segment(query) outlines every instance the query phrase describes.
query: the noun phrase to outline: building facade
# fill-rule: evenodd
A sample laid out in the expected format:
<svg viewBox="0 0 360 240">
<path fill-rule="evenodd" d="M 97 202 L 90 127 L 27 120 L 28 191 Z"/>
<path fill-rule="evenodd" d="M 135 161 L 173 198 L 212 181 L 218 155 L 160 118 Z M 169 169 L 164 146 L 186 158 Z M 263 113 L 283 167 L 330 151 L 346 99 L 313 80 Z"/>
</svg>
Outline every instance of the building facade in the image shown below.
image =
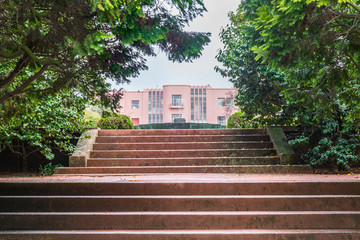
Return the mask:
<svg viewBox="0 0 360 240">
<path fill-rule="evenodd" d="M 209 86 L 170 85 L 164 85 L 162 89 L 146 89 L 143 91 L 124 91 L 120 103 L 122 107 L 122 113 L 128 115 L 135 125 L 155 123 L 166 123 L 173 122 L 177 118 L 184 118 L 186 122 L 197 123 L 206 123 L 226 125 L 228 117 L 239 110 L 234 104 L 234 99 L 237 94 L 237 89 L 228 88 L 224 89 L 213 88 Z"/>
</svg>

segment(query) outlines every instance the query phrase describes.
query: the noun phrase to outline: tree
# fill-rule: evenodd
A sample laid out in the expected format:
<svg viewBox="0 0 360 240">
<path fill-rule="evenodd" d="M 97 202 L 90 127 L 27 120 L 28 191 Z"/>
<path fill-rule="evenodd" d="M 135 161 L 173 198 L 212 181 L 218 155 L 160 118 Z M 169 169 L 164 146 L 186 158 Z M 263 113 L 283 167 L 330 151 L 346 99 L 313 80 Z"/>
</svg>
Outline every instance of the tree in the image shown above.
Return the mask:
<svg viewBox="0 0 360 240">
<path fill-rule="evenodd" d="M 210 33 L 185 32 L 184 27 L 206 10 L 202 0 L 0 0 L 0 150 L 6 147 L 22 157 L 26 168 L 26 159 L 32 151 L 39 151 L 49 159 L 53 157 L 51 149 L 55 146 L 69 152 L 74 147 L 67 143 L 74 136 L 74 132 L 83 131 L 87 126 L 82 119 L 85 103 L 100 102 L 107 105 L 111 103 L 114 109 L 118 106 L 116 102 L 121 96 L 114 94 L 109 94 L 110 86 L 105 80 L 110 79 L 119 83 L 129 82 L 129 78 L 138 76 L 141 71 L 147 69 L 145 56 L 154 56 L 157 48 L 165 52 L 171 61 L 190 62 L 200 56 L 203 48 L 210 40 Z"/>
<path fill-rule="evenodd" d="M 247 115 L 258 110 L 260 117 L 272 114 L 280 109 L 279 113 L 286 113 L 286 117 L 290 123 L 300 124 L 303 130 L 302 135 L 291 143 L 312 143 L 311 149 L 305 156 L 306 160 L 315 165 L 336 165 L 343 168 L 360 161 L 359 128 L 359 90 L 359 29 L 359 1 L 342 0 L 336 1 L 321 0 L 323 1 L 247 0 L 241 3 L 236 13 L 231 15 L 231 24 L 222 33 L 225 49 L 219 52 L 218 60 L 224 64 L 225 69 L 217 68 L 221 73 L 235 83 L 239 89 L 238 103 Z M 263 79 L 266 84 L 259 81 L 263 70 L 267 73 Z M 268 95 L 272 97 L 267 101 L 263 101 Z M 254 100 L 250 105 L 248 99 Z M 267 89 L 262 86 L 273 86 Z"/>
<path fill-rule="evenodd" d="M 225 47 L 218 52 L 217 59 L 222 65 L 215 68 L 222 76 L 229 79 L 239 91 L 236 97 L 236 103 L 240 108 L 242 113 L 241 116 L 246 122 L 250 121 L 255 122 L 252 126 L 262 126 L 278 124 L 288 124 L 293 121 L 289 116 L 289 111 L 294 111 L 286 103 L 286 99 L 280 91 L 285 90 L 284 81 L 285 75 L 280 71 L 270 68 L 259 60 L 255 60 L 256 56 L 250 49 L 251 37 L 246 33 L 254 28 L 243 20 L 240 13 L 236 13 L 230 12 L 229 17 L 231 23 L 221 30 L 220 37 Z"/>
<path fill-rule="evenodd" d="M 0 115 L 0 150 L 7 148 L 22 159 L 22 167 L 23 171 L 28 170 L 27 165 L 28 158 L 32 155 L 39 152 L 50 160 L 54 158 L 53 150 L 56 149 L 68 153 L 73 151 L 74 147 L 70 142 L 79 136 L 88 126 L 83 118 L 84 110 L 88 100 L 74 92 L 63 90 L 55 94 L 49 95 L 44 95 L 40 98 L 31 96 L 22 99 L 21 108 L 18 107 L 19 102 L 9 105 L 0 105 L 0 112 L 11 113 L 11 117 L 4 115 Z M 2 111 L 5 106 L 8 111 Z"/>
<path fill-rule="evenodd" d="M 355 115 L 359 116 L 358 107 L 359 103 L 356 90 L 359 85 L 359 73 L 360 26 L 357 22 L 360 15 L 359 1 L 348 0 L 330 1 L 326 0 L 320 1 L 286 1 L 251 0 L 242 2 L 241 9 L 241 15 L 254 28 L 247 33 L 252 36 L 251 49 L 256 55 L 256 59 L 268 65 L 284 72 L 287 76 L 289 87 L 284 93 L 291 97 L 295 101 L 305 104 L 309 110 L 315 110 L 321 115 L 332 114 L 339 106 L 333 101 L 340 98 L 348 105 L 352 107 Z"/>
<path fill-rule="evenodd" d="M 169 0 L 165 1 L 151 0 L 136 0 L 132 1 L 116 0 L 67 0 L 63 1 L 55 0 L 46 1 L 42 0 L 1 0 L 0 29 L 0 58 L 1 62 L 0 83 L 0 104 L 13 97 L 29 92 L 47 93 L 56 91 L 62 88 L 76 88 L 84 93 L 95 93 L 104 95 L 108 87 L 104 81 L 108 77 L 120 83 L 127 82 L 129 77 L 134 77 L 138 75 L 139 71 L 147 69 L 144 56 L 149 55 L 155 55 L 154 46 L 158 46 L 167 53 L 170 60 L 177 61 L 189 61 L 200 56 L 203 46 L 209 42 L 209 34 L 205 33 L 183 32 L 185 25 L 206 10 L 201 0 Z M 44 83 L 42 88 L 35 87 L 40 83 Z"/>
</svg>

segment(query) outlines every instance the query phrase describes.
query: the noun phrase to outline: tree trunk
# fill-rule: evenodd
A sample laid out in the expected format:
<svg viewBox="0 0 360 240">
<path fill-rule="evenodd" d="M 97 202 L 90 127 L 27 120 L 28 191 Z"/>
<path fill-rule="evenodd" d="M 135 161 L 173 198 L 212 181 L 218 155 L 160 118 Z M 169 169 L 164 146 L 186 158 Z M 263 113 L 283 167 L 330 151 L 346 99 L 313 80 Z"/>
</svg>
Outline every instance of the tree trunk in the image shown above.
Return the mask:
<svg viewBox="0 0 360 240">
<path fill-rule="evenodd" d="M 28 170 L 27 158 L 23 156 L 22 159 L 22 172 L 27 172 Z"/>
</svg>

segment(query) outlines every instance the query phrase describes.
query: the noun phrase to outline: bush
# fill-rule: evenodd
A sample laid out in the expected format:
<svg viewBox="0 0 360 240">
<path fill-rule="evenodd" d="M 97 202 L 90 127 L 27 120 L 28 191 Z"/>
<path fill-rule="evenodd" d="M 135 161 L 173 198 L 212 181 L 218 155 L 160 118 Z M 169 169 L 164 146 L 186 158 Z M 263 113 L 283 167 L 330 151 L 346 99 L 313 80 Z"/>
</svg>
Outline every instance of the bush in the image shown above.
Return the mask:
<svg viewBox="0 0 360 240">
<path fill-rule="evenodd" d="M 75 145 L 71 141 L 78 138 L 78 135 L 87 130 L 89 124 L 83 119 L 85 106 L 87 100 L 73 91 L 67 90 L 63 90 L 55 94 L 44 94 L 40 96 L 29 96 L 22 98 L 16 98 L 4 104 L 0 104 L 0 151 L 9 151 L 22 160 L 22 171 L 28 171 L 29 160 L 34 155 L 39 153 L 49 160 L 54 159 L 56 150 L 69 154 L 75 149 Z"/>
<path fill-rule="evenodd" d="M 50 176 L 54 174 L 55 172 L 55 168 L 58 167 L 64 167 L 60 164 L 56 165 L 52 165 L 52 163 L 49 163 L 45 165 L 44 166 L 40 165 L 39 172 L 41 176 Z"/>
<path fill-rule="evenodd" d="M 133 123 L 127 115 L 122 115 L 114 113 L 115 114 L 106 114 L 104 118 L 104 114 L 102 117 L 99 121 L 97 125 L 100 129 L 134 129 Z"/>
<path fill-rule="evenodd" d="M 258 128 L 259 126 L 259 125 L 256 120 L 257 119 L 253 119 L 249 120 L 245 118 L 246 114 L 244 112 L 240 111 L 231 115 L 228 120 L 226 128 Z"/>
<path fill-rule="evenodd" d="M 95 111 L 90 108 L 86 108 L 84 111 L 84 119 L 89 122 L 90 127 L 96 127 L 98 122 L 99 121 L 101 117 L 99 113 Z"/>
<path fill-rule="evenodd" d="M 334 117 L 331 118 L 327 117 L 315 121 L 312 115 L 308 114 L 309 121 L 303 123 L 303 130 L 297 138 L 289 141 L 290 145 L 295 147 L 308 144 L 310 148 L 308 152 L 302 155 L 303 160 L 315 167 L 336 167 L 340 170 L 344 170 L 350 167 L 359 165 L 360 161 L 360 124 L 359 120 L 354 120 L 346 109 L 339 109 L 338 111 L 334 111 Z M 307 118 L 303 117 L 301 118 L 305 119 Z"/>
</svg>

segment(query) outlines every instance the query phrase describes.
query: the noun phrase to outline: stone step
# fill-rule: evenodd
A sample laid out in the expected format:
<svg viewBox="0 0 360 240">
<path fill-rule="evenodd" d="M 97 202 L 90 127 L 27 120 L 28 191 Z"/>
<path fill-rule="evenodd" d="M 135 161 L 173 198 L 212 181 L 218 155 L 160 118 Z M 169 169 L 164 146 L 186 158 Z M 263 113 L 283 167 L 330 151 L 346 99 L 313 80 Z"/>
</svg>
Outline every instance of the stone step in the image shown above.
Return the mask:
<svg viewBox="0 0 360 240">
<path fill-rule="evenodd" d="M 104 230 L 159 230 L 178 229 L 180 230 L 189 229 L 284 229 L 360 229 L 360 211 L 292 211 L 288 212 L 256 211 L 227 211 L 213 212 L 192 211 L 190 212 L 15 212 L 4 212 L 0 213 L 0 230 Z"/>
<path fill-rule="evenodd" d="M 91 158 L 87 160 L 87 167 L 100 167 L 123 166 L 174 166 L 183 166 L 206 165 L 275 165 L 280 164 L 280 157 L 201 157 L 195 158 L 189 157 L 187 158 L 119 158 Z"/>
<path fill-rule="evenodd" d="M 360 182 L 319 182 L 315 181 L 305 182 L 283 181 L 267 182 L 260 181 L 242 182 L 218 182 L 214 181 L 170 182 L 120 182 L 68 182 L 64 182 L 0 182 L 0 196 L 17 196 L 28 195 L 51 196 L 57 195 L 70 196 L 80 196 L 85 195 L 102 196 L 106 195 L 110 196 L 129 195 L 197 195 L 290 195 L 359 195 Z"/>
<path fill-rule="evenodd" d="M 119 230 L 106 230 L 96 231 L 92 230 L 82 231 L 77 230 L 67 231 L 0 231 L 0 238 L 8 240 L 27 240 L 31 239 L 42 240 L 70 240 L 112 240 L 116 239 L 127 240 L 141 240 L 145 239 L 150 240 L 207 240 L 290 240 L 338 240 L 342 239 L 351 240 L 360 239 L 360 230 L 348 229 L 315 229 L 287 230 L 259 229 L 253 230 L 245 229 L 228 230 L 218 229 L 216 230 Z"/>
<path fill-rule="evenodd" d="M 95 143 L 93 146 L 93 150 L 164 150 L 187 149 L 254 149 L 269 148 L 273 148 L 272 142 L 243 142 L 239 143 L 235 142 L 181 142 L 155 143 L 149 142 L 151 143 Z"/>
<path fill-rule="evenodd" d="M 189 150 L 185 149 L 186 150 L 160 150 L 162 151 L 154 150 L 96 150 L 90 152 L 90 158 L 154 158 L 185 157 L 238 157 L 271 156 L 276 156 L 276 149 L 213 149 L 193 149 Z"/>
<path fill-rule="evenodd" d="M 270 211 L 356 211 L 360 210 L 360 195 L 300 195 L 296 196 L 290 195 L 247 195 L 243 196 L 237 195 L 197 195 L 190 196 L 186 195 L 156 196 L 151 195 L 137 196 L 93 196 L 0 196 L 0 212 L 89 212 L 110 212 L 157 211 Z"/>
<path fill-rule="evenodd" d="M 254 173 L 252 174 L 259 173 L 311 173 L 312 169 L 310 166 L 300 165 L 285 166 L 281 165 L 214 165 L 208 165 L 206 166 L 143 166 L 145 167 L 137 166 L 107 167 L 64 167 L 55 169 L 55 174 L 64 175 L 77 174 L 75 175 L 96 174 L 120 174 L 151 173 L 236 173 Z"/>
<path fill-rule="evenodd" d="M 96 143 L 140 143 L 151 142 L 149 143 L 156 142 L 230 142 L 251 141 L 270 141 L 269 135 L 227 135 L 229 136 L 223 135 L 158 135 L 160 136 L 152 135 L 148 136 L 98 136 L 96 139 Z"/>
<path fill-rule="evenodd" d="M 266 134 L 266 129 L 155 129 L 153 130 L 99 130 L 98 135 L 101 136 L 134 136 L 157 135 L 222 135 L 251 134 L 249 135 L 256 134 Z"/>
<path fill-rule="evenodd" d="M 289 166 L 285 165 L 211 165 L 203 166 L 198 166 L 132 166 L 110 167 L 64 167 L 56 168 L 55 174 L 62 175 L 67 175 L 74 174 L 78 175 L 93 174 L 101 175 L 106 174 L 125 174 L 148 173 L 235 173 L 233 174 L 248 173 L 256 174 L 263 173 L 311 173 L 313 169 L 309 166 L 301 165 L 294 166 L 296 165 Z"/>
</svg>

